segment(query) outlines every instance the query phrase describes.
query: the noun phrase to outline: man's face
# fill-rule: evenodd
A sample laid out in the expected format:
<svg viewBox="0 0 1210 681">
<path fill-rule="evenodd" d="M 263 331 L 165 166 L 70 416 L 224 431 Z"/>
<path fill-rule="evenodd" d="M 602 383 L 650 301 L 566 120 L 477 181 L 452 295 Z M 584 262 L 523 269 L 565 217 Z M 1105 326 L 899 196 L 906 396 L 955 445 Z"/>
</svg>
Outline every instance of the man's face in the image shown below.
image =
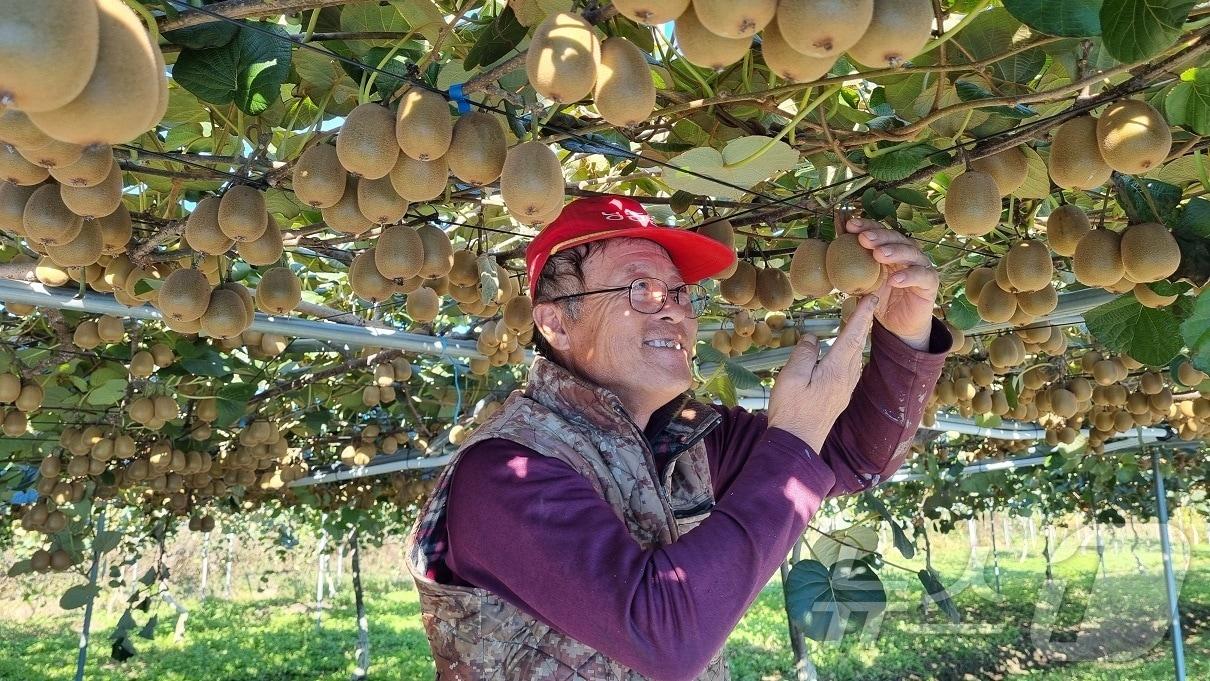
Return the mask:
<svg viewBox="0 0 1210 681">
<path fill-rule="evenodd" d="M 691 351 L 697 335 L 697 320 L 691 317 L 689 301 L 678 303 L 670 296 L 662 310 L 651 315 L 632 309 L 627 291 L 583 296 L 580 317 L 566 325 L 571 344 L 564 356 L 572 368 L 593 382 L 609 389 L 630 405 L 662 405 L 692 387 L 692 375 L 690 363 Z M 684 283 L 664 248 L 652 241 L 633 239 L 608 240 L 604 247 L 587 258 L 583 264 L 586 291 L 625 286 L 641 276 L 662 279 L 671 289 Z M 672 343 L 680 347 L 659 347 Z"/>
</svg>

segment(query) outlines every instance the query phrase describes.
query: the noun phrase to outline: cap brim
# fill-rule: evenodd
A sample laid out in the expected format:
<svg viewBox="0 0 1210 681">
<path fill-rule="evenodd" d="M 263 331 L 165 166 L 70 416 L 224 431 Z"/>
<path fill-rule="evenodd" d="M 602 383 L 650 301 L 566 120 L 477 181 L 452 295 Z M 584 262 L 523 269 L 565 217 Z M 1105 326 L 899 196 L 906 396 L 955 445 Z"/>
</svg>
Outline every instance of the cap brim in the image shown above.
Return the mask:
<svg viewBox="0 0 1210 681">
<path fill-rule="evenodd" d="M 719 273 L 729 268 L 736 258 L 735 250 L 709 237 L 687 230 L 667 228 L 636 228 L 613 233 L 607 238 L 637 238 L 656 242 L 667 251 L 671 260 L 680 273 L 685 283 L 695 283 Z"/>
</svg>

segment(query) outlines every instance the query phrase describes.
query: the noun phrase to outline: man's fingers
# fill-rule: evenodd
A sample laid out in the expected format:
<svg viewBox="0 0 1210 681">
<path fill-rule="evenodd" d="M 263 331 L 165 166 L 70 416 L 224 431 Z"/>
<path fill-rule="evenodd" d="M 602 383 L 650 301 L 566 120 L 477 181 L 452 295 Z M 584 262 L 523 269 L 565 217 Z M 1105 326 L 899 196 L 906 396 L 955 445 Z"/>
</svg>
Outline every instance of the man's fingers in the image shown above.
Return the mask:
<svg viewBox="0 0 1210 681">
<path fill-rule="evenodd" d="M 934 268 L 926 266 L 912 266 L 895 273 L 889 280 L 890 285 L 895 288 L 908 288 L 915 287 L 928 290 L 937 290 L 939 283 L 939 276 Z"/>
<path fill-rule="evenodd" d="M 807 373 L 809 375 L 819 358 L 819 345 L 818 338 L 812 334 L 806 333 L 800 339 L 793 349 L 786 365 L 800 366 L 808 370 Z"/>
<path fill-rule="evenodd" d="M 925 266 L 931 264 L 927 256 L 914 244 L 893 243 L 879 246 L 873 249 L 872 254 L 876 261 L 883 264 L 909 265 L 918 265 Z"/>
<path fill-rule="evenodd" d="M 825 357 L 824 361 L 833 360 L 841 364 L 848 364 L 855 361 L 859 362 L 873 322 L 874 313 L 879 298 L 875 295 L 866 295 L 859 302 L 853 313 L 838 335 L 830 351 Z"/>
<path fill-rule="evenodd" d="M 858 217 L 850 217 L 845 224 L 845 228 L 848 233 L 860 234 L 871 230 L 886 231 L 890 231 L 882 224 L 874 220 Z"/>
</svg>

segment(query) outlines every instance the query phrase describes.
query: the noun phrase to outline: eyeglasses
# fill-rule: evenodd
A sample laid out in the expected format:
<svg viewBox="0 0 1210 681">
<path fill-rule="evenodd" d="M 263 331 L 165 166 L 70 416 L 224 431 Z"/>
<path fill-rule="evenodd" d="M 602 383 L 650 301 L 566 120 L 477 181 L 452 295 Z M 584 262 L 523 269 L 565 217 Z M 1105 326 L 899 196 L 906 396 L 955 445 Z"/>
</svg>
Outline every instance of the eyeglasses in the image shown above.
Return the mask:
<svg viewBox="0 0 1210 681">
<path fill-rule="evenodd" d="M 671 288 L 662 280 L 651 277 L 643 277 L 634 280 L 630 285 L 556 296 L 548 300 L 552 302 L 590 295 L 628 291 L 630 306 L 636 311 L 647 314 L 655 314 L 661 311 L 670 297 L 678 305 L 688 305 L 690 318 L 697 318 L 704 312 L 710 300 L 710 296 L 706 288 L 697 284 L 684 284 Z"/>
</svg>

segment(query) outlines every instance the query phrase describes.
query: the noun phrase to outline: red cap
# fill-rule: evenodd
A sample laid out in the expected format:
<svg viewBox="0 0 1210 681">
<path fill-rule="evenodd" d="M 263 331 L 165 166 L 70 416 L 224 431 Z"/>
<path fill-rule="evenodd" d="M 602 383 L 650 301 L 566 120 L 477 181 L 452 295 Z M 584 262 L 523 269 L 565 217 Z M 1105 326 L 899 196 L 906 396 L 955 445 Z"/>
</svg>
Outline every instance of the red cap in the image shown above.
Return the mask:
<svg viewBox="0 0 1210 681">
<path fill-rule="evenodd" d="M 542 230 L 527 247 L 526 258 L 530 297 L 534 297 L 539 275 L 551 255 L 590 242 L 614 238 L 639 238 L 656 242 L 666 250 L 685 283 L 694 283 L 727 269 L 735 260 L 735 252 L 727 246 L 706 236 L 691 231 L 658 225 L 637 200 L 624 196 L 604 195 L 577 199 L 565 206 L 559 216 Z"/>
</svg>

